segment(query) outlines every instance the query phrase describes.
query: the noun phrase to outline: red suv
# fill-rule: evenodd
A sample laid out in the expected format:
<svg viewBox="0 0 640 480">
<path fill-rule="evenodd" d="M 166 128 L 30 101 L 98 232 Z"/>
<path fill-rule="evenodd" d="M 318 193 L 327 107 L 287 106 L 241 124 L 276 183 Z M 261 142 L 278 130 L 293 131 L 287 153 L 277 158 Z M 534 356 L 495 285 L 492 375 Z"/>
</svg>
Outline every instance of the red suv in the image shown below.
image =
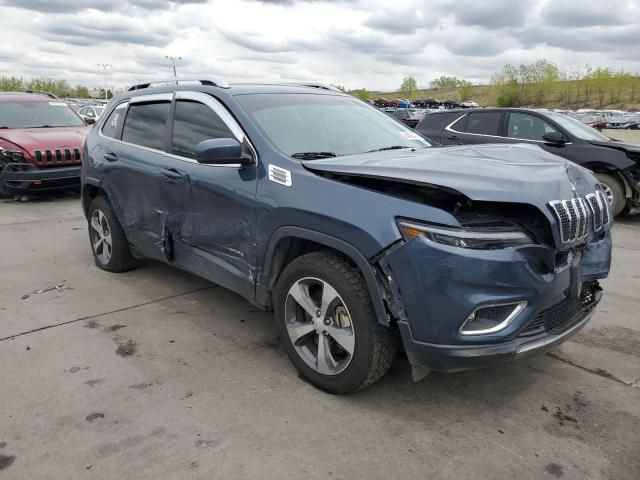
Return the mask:
<svg viewBox="0 0 640 480">
<path fill-rule="evenodd" d="M 23 195 L 44 191 L 79 188 L 82 151 L 84 140 L 90 129 L 78 114 L 71 109 L 67 103 L 50 94 L 9 92 L 0 94 L 0 196 Z"/>
</svg>

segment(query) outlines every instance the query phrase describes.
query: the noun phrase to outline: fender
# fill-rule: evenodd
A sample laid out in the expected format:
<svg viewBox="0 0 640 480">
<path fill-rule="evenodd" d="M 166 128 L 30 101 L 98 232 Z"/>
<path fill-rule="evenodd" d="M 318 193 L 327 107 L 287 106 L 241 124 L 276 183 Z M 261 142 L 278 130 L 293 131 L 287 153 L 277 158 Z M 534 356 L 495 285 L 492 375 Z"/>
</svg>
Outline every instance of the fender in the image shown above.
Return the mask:
<svg viewBox="0 0 640 480">
<path fill-rule="evenodd" d="M 256 301 L 266 306 L 269 302 L 270 291 L 272 286 L 266 283 L 271 276 L 273 255 L 280 240 L 287 238 L 297 238 L 312 241 L 339 251 L 352 260 L 360 270 L 366 283 L 373 305 L 377 320 L 382 325 L 389 326 L 390 320 L 385 308 L 373 267 L 362 253 L 352 245 L 342 240 L 316 231 L 294 226 L 280 227 L 273 233 L 266 250 L 264 266 L 256 287 Z"/>
</svg>

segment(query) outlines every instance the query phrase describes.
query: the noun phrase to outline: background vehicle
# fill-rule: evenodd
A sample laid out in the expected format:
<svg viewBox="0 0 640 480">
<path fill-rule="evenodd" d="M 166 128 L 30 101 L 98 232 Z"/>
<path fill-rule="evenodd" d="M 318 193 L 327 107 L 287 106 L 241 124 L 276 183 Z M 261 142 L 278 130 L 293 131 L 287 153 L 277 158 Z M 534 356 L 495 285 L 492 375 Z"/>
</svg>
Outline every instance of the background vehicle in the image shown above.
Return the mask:
<svg viewBox="0 0 640 480">
<path fill-rule="evenodd" d="M 625 210 L 640 206 L 640 145 L 628 144 L 615 141 L 569 116 L 548 111 L 497 108 L 442 112 L 436 112 L 426 116 L 415 129 L 427 138 L 445 145 L 479 144 L 490 143 L 527 143 L 536 145 L 549 152 L 570 160 L 594 172 L 596 176 L 606 187 L 607 196 L 611 203 L 614 216 L 619 214 Z"/>
<path fill-rule="evenodd" d="M 52 95 L 31 93 L 0 93 L 0 195 L 17 195 L 72 188 L 79 188 L 82 145 L 89 128 L 77 113 L 64 102 Z"/>
<path fill-rule="evenodd" d="M 389 115 L 399 120 L 406 125 L 412 128 L 415 128 L 425 115 L 425 112 L 421 110 L 405 108 L 399 108 L 389 112 Z"/>
<path fill-rule="evenodd" d="M 105 107 L 101 105 L 89 105 L 83 107 L 78 110 L 79 115 L 83 118 L 87 124 L 94 124 L 103 112 Z"/>
<path fill-rule="evenodd" d="M 303 376 L 323 389 L 342 394 L 374 383 L 390 366 L 401 338 L 416 378 L 430 370 L 455 371 L 501 364 L 540 351 L 567 338 L 587 322 L 602 294 L 597 280 L 609 274 L 611 217 L 600 183 L 587 171 L 529 145 L 433 148 L 420 135 L 367 104 L 341 92 L 323 86 L 259 85 L 232 85 L 217 79 L 156 87 L 144 83 L 115 98 L 86 139 L 82 199 L 96 265 L 108 271 L 121 272 L 135 267 L 138 257 L 155 258 L 201 276 L 238 293 L 265 309 L 273 309 L 285 351 Z"/>
</svg>

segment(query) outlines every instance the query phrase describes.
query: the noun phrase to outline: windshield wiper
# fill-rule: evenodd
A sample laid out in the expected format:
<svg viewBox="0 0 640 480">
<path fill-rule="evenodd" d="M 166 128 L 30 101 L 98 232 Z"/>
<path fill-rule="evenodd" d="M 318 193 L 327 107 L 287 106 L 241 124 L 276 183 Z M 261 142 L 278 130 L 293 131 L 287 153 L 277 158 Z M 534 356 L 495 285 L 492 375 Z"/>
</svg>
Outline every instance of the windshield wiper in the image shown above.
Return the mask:
<svg viewBox="0 0 640 480">
<path fill-rule="evenodd" d="M 395 146 L 384 147 L 367 151 L 364 153 L 370 153 L 383 151 L 392 150 L 402 149 L 411 148 L 416 148 L 412 146 L 393 145 Z"/>
<path fill-rule="evenodd" d="M 295 153 L 291 155 L 291 157 L 302 160 L 311 160 L 327 158 L 336 157 L 337 154 L 333 152 L 298 152 L 300 153 Z"/>
</svg>

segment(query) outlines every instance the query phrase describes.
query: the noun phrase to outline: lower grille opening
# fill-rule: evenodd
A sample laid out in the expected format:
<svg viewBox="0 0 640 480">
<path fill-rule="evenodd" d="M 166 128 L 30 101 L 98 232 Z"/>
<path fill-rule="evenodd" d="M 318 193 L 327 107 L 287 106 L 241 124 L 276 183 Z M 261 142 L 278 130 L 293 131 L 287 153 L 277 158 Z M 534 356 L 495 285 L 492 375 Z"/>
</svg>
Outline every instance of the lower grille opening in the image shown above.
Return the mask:
<svg viewBox="0 0 640 480">
<path fill-rule="evenodd" d="M 600 288 L 597 282 L 591 282 L 583 285 L 582 291 L 580 297 L 569 297 L 535 316 L 519 334 L 520 337 L 533 335 L 545 332 L 549 333 L 567 327 L 576 317 L 581 312 L 587 310 L 594 305 L 597 299 L 597 292 Z"/>
</svg>

